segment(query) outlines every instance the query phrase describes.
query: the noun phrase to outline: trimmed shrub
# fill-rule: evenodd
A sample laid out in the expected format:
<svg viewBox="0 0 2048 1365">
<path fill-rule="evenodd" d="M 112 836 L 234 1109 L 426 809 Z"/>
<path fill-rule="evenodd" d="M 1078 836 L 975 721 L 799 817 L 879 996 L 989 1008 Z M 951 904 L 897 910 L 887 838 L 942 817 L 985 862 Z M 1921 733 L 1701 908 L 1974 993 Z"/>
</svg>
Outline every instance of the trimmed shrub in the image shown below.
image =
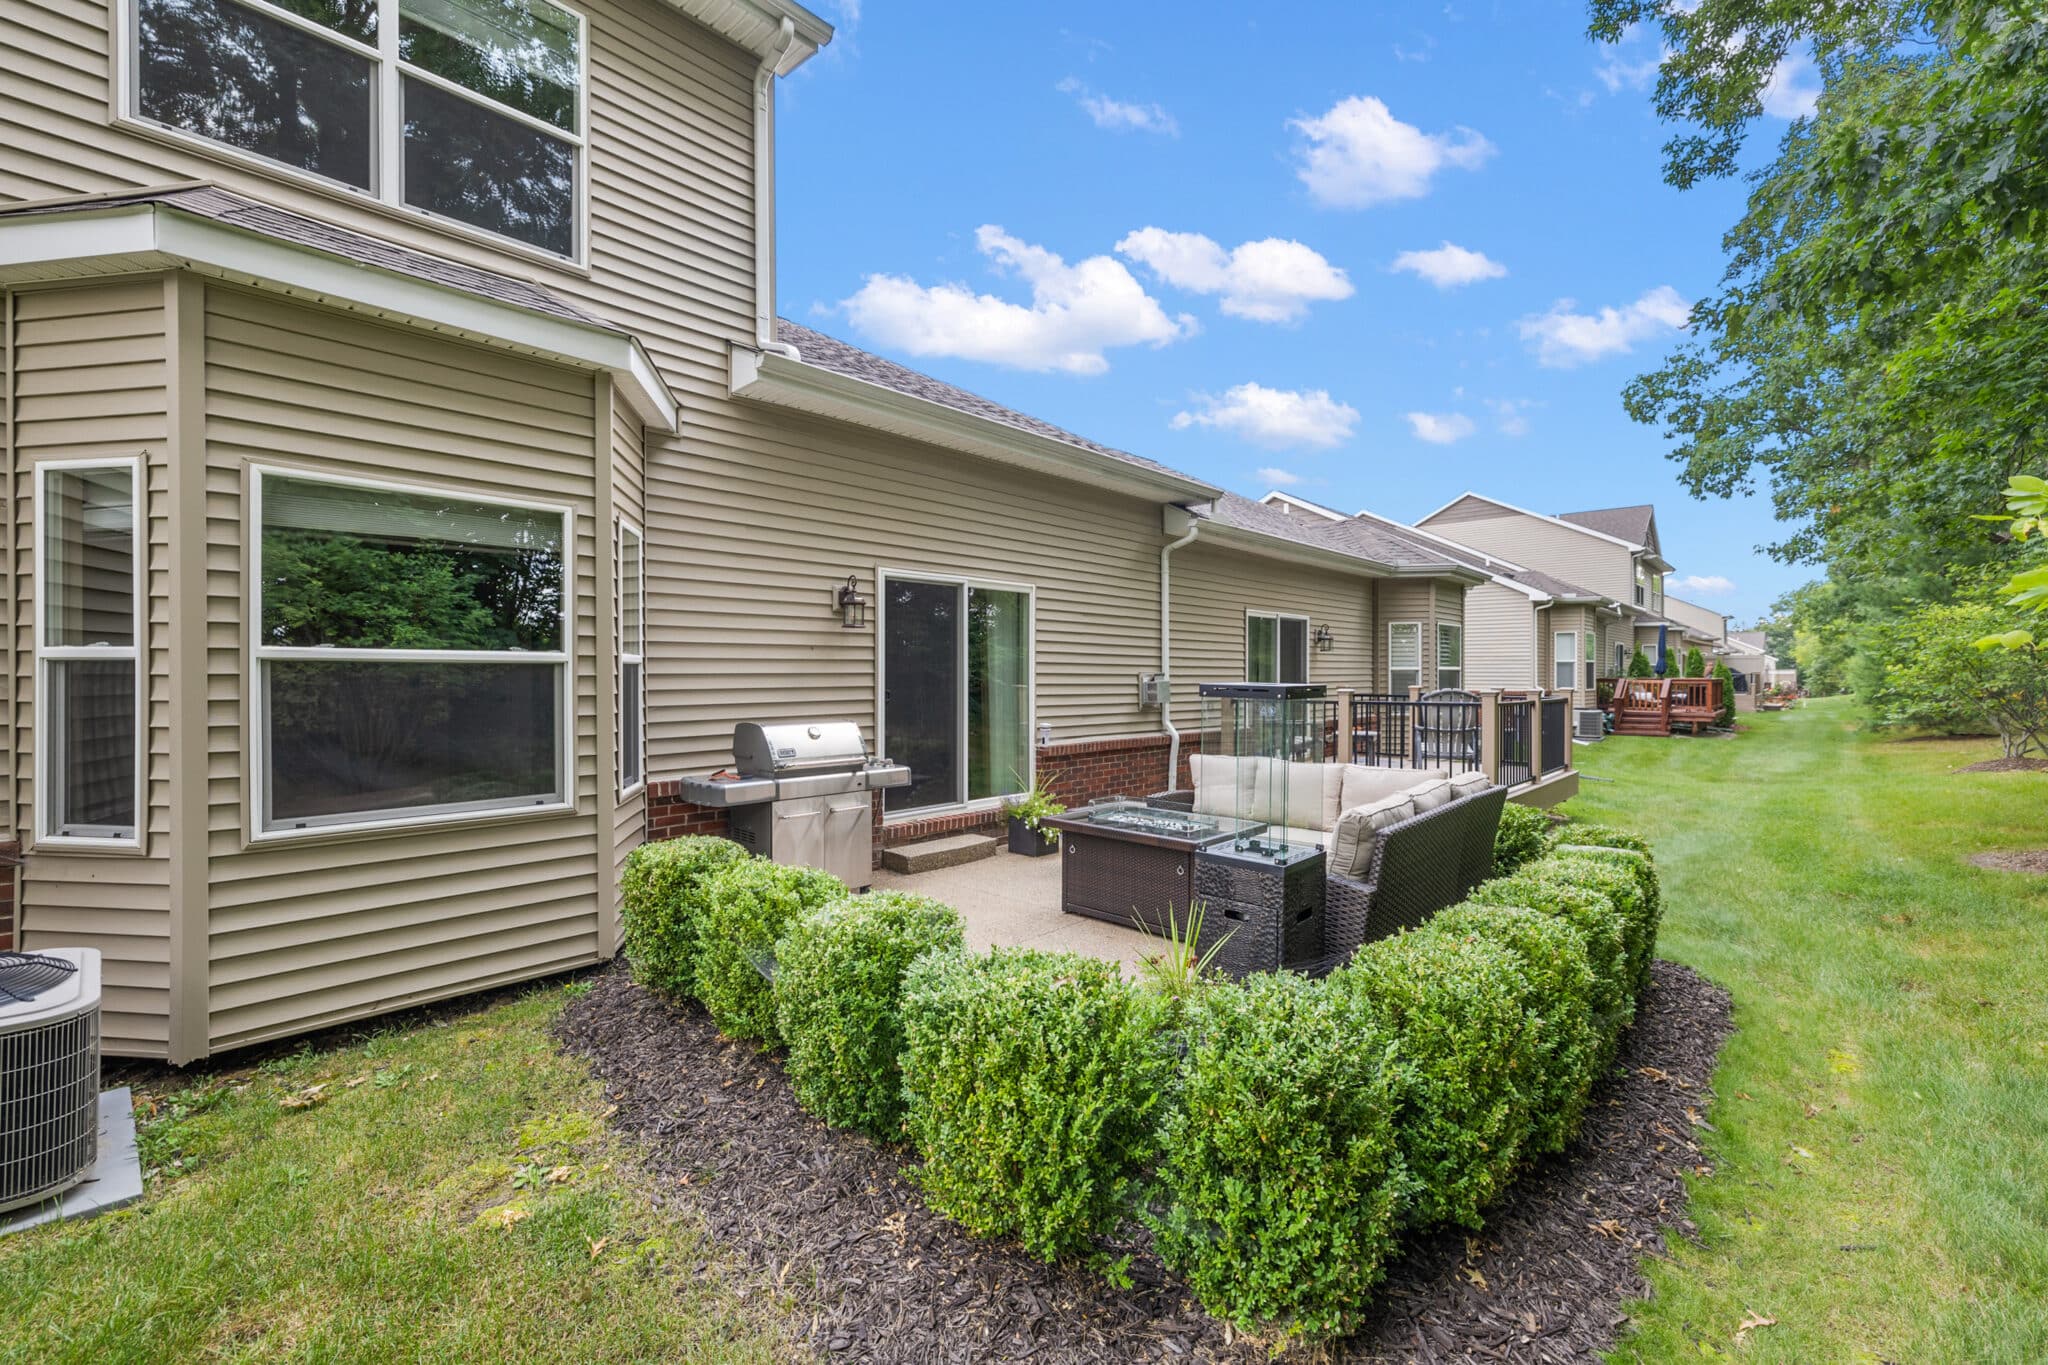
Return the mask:
<svg viewBox="0 0 2048 1365">
<path fill-rule="evenodd" d="M 1532 1146 L 1539 1152 L 1559 1152 L 1576 1131 L 1601 1064 L 1602 1041 L 1594 1012 L 1594 977 L 1588 960 L 1584 933 L 1567 920 L 1530 909 L 1488 906 L 1469 902 L 1438 913 L 1429 924 L 1434 931 L 1480 937 L 1517 953 L 1536 990 L 1533 1007 L 1540 1024 L 1537 1047 L 1542 1082 L 1536 1097 Z"/>
<path fill-rule="evenodd" d="M 1145 1215 L 1162 1259 L 1184 1276 L 1206 1310 L 1251 1332 L 1276 1328 L 1284 1335 L 1328 1336 L 1348 1330 L 1383 1271 L 1411 1186 L 1398 1146 L 1398 1107 L 1406 1088 L 1396 1062 L 1397 1046 L 1353 992 L 1288 973 L 1273 973 L 1191 996 L 1187 1021 L 1187 1052 L 1180 1090 L 1160 1124 L 1158 1178 L 1163 1203 Z"/>
<path fill-rule="evenodd" d="M 1631 850 L 1649 857 L 1653 855 L 1651 845 L 1640 836 L 1608 825 L 1574 821 L 1555 828 L 1547 840 L 1552 846 L 1564 844 L 1589 847 L 1605 847 Z"/>
<path fill-rule="evenodd" d="M 1566 877 L 1546 859 L 1530 865 L 1512 877 L 1495 879 L 1479 886 L 1468 899 L 1471 904 L 1530 909 L 1567 921 L 1579 930 L 1585 939 L 1588 962 L 1594 978 L 1592 1001 L 1595 1023 L 1602 1041 L 1601 1063 L 1604 1067 L 1621 1030 L 1633 1015 L 1634 983 L 1629 974 L 1627 931 L 1623 918 L 1607 897 Z"/>
<path fill-rule="evenodd" d="M 913 1176 L 934 1207 L 979 1236 L 1015 1236 L 1031 1254 L 1050 1261 L 1110 1231 L 1127 1208 L 1135 1182 L 1155 1152 L 1154 1115 L 1172 1070 L 1157 1027 L 1161 1003 L 1123 979 L 1116 964 L 1068 953 L 999 949 L 987 956 L 937 952 L 917 959 L 903 976 L 905 1126 L 925 1160 Z"/>
<path fill-rule="evenodd" d="M 1624 849 L 1565 846 L 1555 849 L 1543 862 L 1560 868 L 1560 873 L 1609 897 L 1623 920 L 1628 950 L 1628 967 L 1632 993 L 1639 995 L 1647 984 L 1660 921 L 1661 897 L 1654 867 L 1645 855 Z"/>
<path fill-rule="evenodd" d="M 777 1029 L 789 1048 L 786 1068 L 799 1104 L 831 1125 L 854 1128 L 886 1141 L 902 1137 L 903 1105 L 899 1056 L 903 1046 L 901 1007 L 902 973 L 927 951 L 961 948 L 964 936 L 959 916 L 948 906 L 927 898 L 892 891 L 840 899 L 793 921 L 776 944 L 776 968 L 772 991 Z"/>
<path fill-rule="evenodd" d="M 1541 1087 L 1536 1028 L 1526 1010 L 1535 988 L 1519 957 L 1497 943 L 1428 927 L 1368 944 L 1330 978 L 1337 988 L 1358 991 L 1382 1030 L 1396 1039 L 1406 1081 L 1399 1120 L 1400 1146 L 1417 1186 L 1412 1208 L 1417 1223 L 1453 1222 L 1475 1229 L 1481 1225 L 1481 1210 L 1498 1196 L 1516 1171 L 1532 1132 Z"/>
<path fill-rule="evenodd" d="M 620 875 L 620 908 L 624 946 L 634 978 L 645 986 L 674 997 L 694 996 L 696 989 L 696 959 L 705 904 L 704 881 L 721 868 L 748 858 L 747 850 L 731 840 L 707 836 L 692 836 L 642 844 L 631 852 Z"/>
<path fill-rule="evenodd" d="M 1549 816 L 1541 810 L 1511 801 L 1504 805 L 1495 836 L 1493 868 L 1495 876 L 1510 875 L 1542 854 L 1547 847 L 1551 825 Z"/>
<path fill-rule="evenodd" d="M 721 868 L 705 884 L 706 905 L 696 966 L 697 993 L 722 1033 L 729 1038 L 779 1042 L 771 987 L 758 966 L 794 919 L 849 893 L 837 878 L 820 871 L 755 859 Z"/>
</svg>

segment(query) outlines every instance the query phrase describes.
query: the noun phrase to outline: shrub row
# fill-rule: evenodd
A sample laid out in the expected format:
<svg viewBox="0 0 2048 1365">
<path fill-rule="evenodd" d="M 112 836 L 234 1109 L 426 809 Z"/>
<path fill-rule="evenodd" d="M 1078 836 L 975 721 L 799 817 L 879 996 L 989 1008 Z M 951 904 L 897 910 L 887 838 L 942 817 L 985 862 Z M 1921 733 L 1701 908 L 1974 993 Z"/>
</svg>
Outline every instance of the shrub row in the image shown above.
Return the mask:
<svg viewBox="0 0 2048 1365">
<path fill-rule="evenodd" d="M 1044 1259 L 1088 1252 L 1124 1218 L 1138 1217 L 1208 1311 L 1258 1333 L 1322 1337 L 1353 1326 L 1403 1229 L 1449 1222 L 1473 1228 L 1528 1158 L 1566 1146 L 1645 984 L 1661 907 L 1655 867 L 1634 836 L 1576 823 L 1553 835 L 1545 821 L 1510 839 L 1500 875 L 1419 930 L 1369 945 L 1325 981 L 1280 974 L 1204 984 L 1171 1001 L 1098 959 L 1029 950 L 965 953 L 957 915 L 930 900 L 887 893 L 853 897 L 829 877 L 733 859 L 697 840 L 628 867 L 627 940 L 643 982 L 703 999 L 727 1034 L 787 1043 L 797 1099 L 828 1122 L 888 1139 L 907 1135 L 924 1160 L 914 1176 L 932 1205 L 978 1235 L 1010 1236 Z M 773 946 L 773 988 L 755 964 Z"/>
</svg>

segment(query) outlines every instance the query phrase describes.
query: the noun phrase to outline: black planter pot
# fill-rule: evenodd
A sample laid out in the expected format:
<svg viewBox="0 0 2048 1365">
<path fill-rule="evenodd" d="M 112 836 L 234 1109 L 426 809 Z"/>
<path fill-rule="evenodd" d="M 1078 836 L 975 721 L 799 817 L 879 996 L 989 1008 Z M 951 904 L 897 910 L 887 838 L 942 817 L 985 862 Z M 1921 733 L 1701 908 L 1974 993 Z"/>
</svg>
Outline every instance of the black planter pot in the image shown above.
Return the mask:
<svg viewBox="0 0 2048 1365">
<path fill-rule="evenodd" d="M 1008 849 L 1012 853 L 1033 857 L 1045 856 L 1054 853 L 1057 848 L 1056 839 L 1039 830 L 1034 830 L 1021 818 L 1011 816 L 1008 820 Z"/>
</svg>

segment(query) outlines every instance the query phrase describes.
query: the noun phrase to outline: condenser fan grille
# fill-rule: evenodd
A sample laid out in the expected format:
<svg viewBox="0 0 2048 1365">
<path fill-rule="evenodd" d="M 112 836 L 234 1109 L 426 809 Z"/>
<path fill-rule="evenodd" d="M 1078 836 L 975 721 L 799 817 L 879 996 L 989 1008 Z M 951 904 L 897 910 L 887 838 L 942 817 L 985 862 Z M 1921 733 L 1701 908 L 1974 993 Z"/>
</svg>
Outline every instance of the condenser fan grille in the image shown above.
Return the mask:
<svg viewBox="0 0 2048 1365">
<path fill-rule="evenodd" d="M 76 973 L 77 965 L 57 957 L 8 951 L 0 953 L 0 1002 L 27 1002 Z"/>
</svg>

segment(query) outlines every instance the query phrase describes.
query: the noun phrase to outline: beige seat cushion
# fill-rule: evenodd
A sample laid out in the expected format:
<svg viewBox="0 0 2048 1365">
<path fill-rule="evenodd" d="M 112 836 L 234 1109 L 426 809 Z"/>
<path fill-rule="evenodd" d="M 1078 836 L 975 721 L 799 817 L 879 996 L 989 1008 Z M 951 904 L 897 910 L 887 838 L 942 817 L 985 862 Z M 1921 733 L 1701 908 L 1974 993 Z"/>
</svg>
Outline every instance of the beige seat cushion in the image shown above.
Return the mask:
<svg viewBox="0 0 2048 1365">
<path fill-rule="evenodd" d="M 1413 786 L 1431 779 L 1448 778 L 1448 769 L 1436 768 L 1422 770 L 1358 765 L 1343 765 L 1339 803 L 1340 813 L 1401 793 Z"/>
<path fill-rule="evenodd" d="M 1257 769 L 1254 762 L 1231 756 L 1195 754 L 1189 757 L 1190 772 L 1194 783 L 1194 811 L 1205 814 L 1235 816 L 1248 812 L 1256 800 Z"/>
<path fill-rule="evenodd" d="M 1328 852 L 1328 867 L 1340 875 L 1355 878 L 1364 875 L 1382 831 L 1416 814 L 1413 803 L 1406 795 L 1394 794 L 1345 811 L 1340 815 Z"/>
<path fill-rule="evenodd" d="M 1340 765 L 1276 760 L 1266 763 L 1265 813 L 1257 817 L 1269 823 L 1326 832 L 1333 827 L 1341 810 L 1339 803 L 1343 770 Z"/>
<path fill-rule="evenodd" d="M 1471 771 L 1454 775 L 1450 780 L 1455 800 L 1490 789 L 1493 783 L 1483 772 Z"/>
<path fill-rule="evenodd" d="M 1434 810 L 1450 803 L 1454 798 L 1454 791 L 1449 780 L 1439 779 L 1412 786 L 1407 793 L 1418 814 Z"/>
</svg>

